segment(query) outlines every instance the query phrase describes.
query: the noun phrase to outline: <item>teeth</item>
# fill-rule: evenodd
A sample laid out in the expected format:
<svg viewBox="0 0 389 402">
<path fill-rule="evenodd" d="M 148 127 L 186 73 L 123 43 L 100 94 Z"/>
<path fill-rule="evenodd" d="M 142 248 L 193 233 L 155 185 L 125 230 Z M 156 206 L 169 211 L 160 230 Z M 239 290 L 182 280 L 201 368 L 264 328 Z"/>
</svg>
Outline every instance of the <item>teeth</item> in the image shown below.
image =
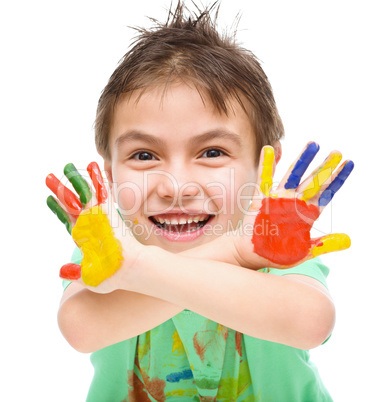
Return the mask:
<svg viewBox="0 0 389 402">
<path fill-rule="evenodd" d="M 198 216 L 194 216 L 192 217 L 187 219 L 183 217 L 178 220 L 176 218 L 168 219 L 164 219 L 160 217 L 155 217 L 154 219 L 158 221 L 161 224 L 165 224 L 163 223 L 170 225 L 170 224 L 174 225 L 181 224 L 189 224 L 193 222 L 197 223 L 206 220 L 210 216 L 201 216 L 203 217 Z"/>
</svg>

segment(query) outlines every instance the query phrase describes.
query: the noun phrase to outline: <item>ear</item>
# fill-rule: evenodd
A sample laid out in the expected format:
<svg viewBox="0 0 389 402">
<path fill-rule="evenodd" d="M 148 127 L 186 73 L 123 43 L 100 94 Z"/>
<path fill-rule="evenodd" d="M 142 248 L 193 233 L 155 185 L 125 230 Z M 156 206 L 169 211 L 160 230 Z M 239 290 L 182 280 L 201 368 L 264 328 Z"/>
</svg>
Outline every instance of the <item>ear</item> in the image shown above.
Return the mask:
<svg viewBox="0 0 389 402">
<path fill-rule="evenodd" d="M 277 140 L 273 146 L 275 155 L 275 164 L 277 165 L 281 158 L 282 154 L 282 147 L 280 142 L 278 141 Z"/>
<path fill-rule="evenodd" d="M 276 167 L 281 158 L 282 154 L 282 147 L 280 142 L 278 141 L 277 141 L 273 144 L 275 159 L 274 158 L 273 171 L 273 175 L 272 173 L 273 177 L 276 169 Z"/>
<path fill-rule="evenodd" d="M 113 189 L 113 185 L 112 166 L 112 162 L 108 161 L 109 160 L 104 159 L 104 169 L 106 177 L 107 177 L 110 190 L 111 193 L 115 202 L 116 202 L 115 195 Z"/>
<path fill-rule="evenodd" d="M 113 185 L 112 165 L 112 162 L 106 159 L 104 159 L 104 168 L 105 174 L 108 180 L 109 188 L 111 194 L 114 202 L 116 203 L 117 202 L 115 193 Z"/>
<path fill-rule="evenodd" d="M 110 161 L 104 160 L 104 170 L 109 183 L 110 189 L 112 190 L 113 179 L 112 178 L 112 165 Z"/>
</svg>

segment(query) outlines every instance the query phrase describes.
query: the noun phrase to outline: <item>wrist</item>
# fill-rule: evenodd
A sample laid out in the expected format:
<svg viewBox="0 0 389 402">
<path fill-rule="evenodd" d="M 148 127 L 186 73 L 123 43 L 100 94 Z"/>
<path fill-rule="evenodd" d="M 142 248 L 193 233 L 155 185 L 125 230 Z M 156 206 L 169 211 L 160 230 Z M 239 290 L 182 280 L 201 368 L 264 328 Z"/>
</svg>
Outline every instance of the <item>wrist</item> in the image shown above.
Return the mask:
<svg viewBox="0 0 389 402">
<path fill-rule="evenodd" d="M 150 267 L 157 267 L 161 259 L 163 253 L 169 253 L 159 247 L 152 245 L 143 245 L 139 249 L 137 253 L 136 259 L 128 266 L 125 262 L 123 268 L 125 268 L 126 273 L 121 284 L 121 288 L 124 290 L 140 293 L 143 293 L 143 289 L 142 284 L 144 279 L 147 275 L 150 270 Z"/>
<path fill-rule="evenodd" d="M 239 265 L 238 261 L 234 252 L 235 248 L 233 242 L 234 244 L 233 234 L 231 231 L 220 236 L 209 242 L 204 244 L 187 250 L 178 254 L 181 256 L 223 262 L 234 265 Z"/>
</svg>

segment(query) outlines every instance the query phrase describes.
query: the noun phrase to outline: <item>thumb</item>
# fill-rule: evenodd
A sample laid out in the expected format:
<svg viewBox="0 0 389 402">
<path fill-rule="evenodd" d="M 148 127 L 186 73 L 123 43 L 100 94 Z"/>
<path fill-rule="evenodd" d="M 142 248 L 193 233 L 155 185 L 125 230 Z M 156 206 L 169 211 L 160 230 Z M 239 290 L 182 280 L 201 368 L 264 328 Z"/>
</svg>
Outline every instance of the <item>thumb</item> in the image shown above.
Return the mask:
<svg viewBox="0 0 389 402">
<path fill-rule="evenodd" d="M 336 234 L 331 234 L 314 239 L 311 240 L 312 246 L 310 251 L 312 256 L 315 257 L 328 253 L 338 251 L 345 250 L 351 246 L 351 241 L 348 235 L 340 233 L 334 233 Z"/>
<path fill-rule="evenodd" d="M 59 274 L 60 278 L 73 281 L 81 278 L 81 266 L 77 264 L 71 263 L 69 263 L 62 266 Z"/>
</svg>

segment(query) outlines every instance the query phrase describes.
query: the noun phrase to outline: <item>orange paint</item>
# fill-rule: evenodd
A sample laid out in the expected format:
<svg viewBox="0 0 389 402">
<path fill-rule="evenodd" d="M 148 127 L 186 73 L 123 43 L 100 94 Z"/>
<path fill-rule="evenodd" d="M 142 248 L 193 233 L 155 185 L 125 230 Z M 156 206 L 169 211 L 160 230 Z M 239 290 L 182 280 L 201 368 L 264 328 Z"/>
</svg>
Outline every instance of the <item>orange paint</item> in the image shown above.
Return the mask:
<svg viewBox="0 0 389 402">
<path fill-rule="evenodd" d="M 312 245 L 310 234 L 310 230 L 314 222 L 320 215 L 319 209 L 314 205 L 309 205 L 304 201 L 298 199 L 278 198 L 265 198 L 263 202 L 254 224 L 254 232 L 252 240 L 254 247 L 254 251 L 259 255 L 277 264 L 282 265 L 289 266 L 302 260 L 307 256 Z"/>
</svg>

